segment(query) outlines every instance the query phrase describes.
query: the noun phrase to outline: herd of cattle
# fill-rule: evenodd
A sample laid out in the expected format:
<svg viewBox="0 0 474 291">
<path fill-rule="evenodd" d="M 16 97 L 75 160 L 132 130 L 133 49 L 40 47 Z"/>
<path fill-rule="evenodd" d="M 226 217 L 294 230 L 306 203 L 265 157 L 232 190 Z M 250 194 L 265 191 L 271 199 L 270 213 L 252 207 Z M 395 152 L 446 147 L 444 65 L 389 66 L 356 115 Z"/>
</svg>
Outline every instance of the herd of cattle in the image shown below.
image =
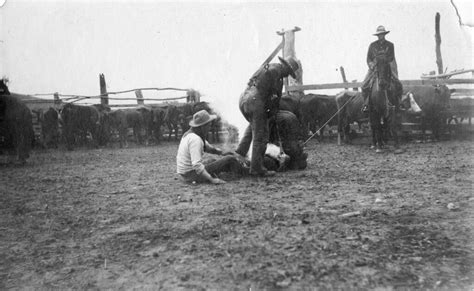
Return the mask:
<svg viewBox="0 0 474 291">
<path fill-rule="evenodd" d="M 305 132 L 319 130 L 319 136 L 323 137 L 324 127 L 325 124 L 338 127 L 338 132 L 345 142 L 350 142 L 352 135 L 350 131 L 350 125 L 355 122 L 360 126 L 364 123 L 368 123 L 368 114 L 362 112 L 363 102 L 363 97 L 359 91 L 353 91 L 345 90 L 336 95 L 304 94 L 295 94 L 283 96 L 280 103 L 280 109 L 291 111 L 298 117 Z M 443 85 L 434 86 L 430 85 L 419 85 L 415 86 L 405 86 L 401 102 L 404 109 L 400 120 L 405 123 L 419 123 L 421 131 L 423 135 L 428 128 L 436 138 L 438 139 L 443 130 L 443 126 L 449 117 L 449 112 L 451 91 L 447 86 Z"/>
<path fill-rule="evenodd" d="M 179 128 L 183 133 L 189 128 L 188 123 L 194 113 L 200 110 L 205 110 L 212 114 L 216 114 L 207 102 L 198 102 L 196 103 L 181 103 L 157 105 L 144 105 L 132 108 L 112 110 L 109 106 L 100 104 L 90 105 L 78 105 L 70 103 L 65 104 L 60 111 L 52 108 L 43 114 L 40 113 L 38 119 L 42 127 L 41 138 L 45 147 L 57 147 L 59 140 L 59 124 L 62 124 L 62 132 L 67 149 L 72 150 L 76 144 L 85 144 L 89 137 L 93 146 L 105 146 L 113 141 L 113 136 L 117 136 L 120 147 L 128 146 L 129 129 L 133 134 L 133 139 L 136 144 L 159 144 L 163 136 L 162 129 L 163 125 L 168 128 L 168 141 L 174 134 L 174 139 L 178 140 Z M 222 119 L 219 118 L 212 123 L 211 132 L 215 142 L 218 138 L 218 133 L 222 125 Z"/>
<path fill-rule="evenodd" d="M 174 139 L 178 141 L 178 133 L 188 130 L 188 122 L 194 113 L 203 109 L 215 115 L 215 111 L 207 102 L 166 104 L 153 106 L 147 105 L 124 109 L 112 109 L 106 105 L 79 105 L 67 103 L 59 109 L 51 107 L 45 111 L 32 111 L 13 94 L 0 96 L 0 148 L 13 149 L 22 163 L 29 155 L 30 148 L 35 139 L 32 127 L 32 118 L 35 114 L 41 129 L 40 139 L 36 138 L 36 143 L 48 148 L 56 148 L 62 141 L 70 151 L 77 145 L 91 144 L 96 147 L 104 146 L 117 141 L 121 147 L 127 147 L 129 132 L 136 144 L 158 144 L 163 136 L 162 127 L 168 129 L 168 141 L 174 134 Z M 363 100 L 360 92 L 347 90 L 335 95 L 325 95 L 296 93 L 282 96 L 280 109 L 293 112 L 300 121 L 303 132 L 315 132 L 319 129 L 321 137 L 325 124 L 338 127 L 338 131 L 346 141 L 350 141 L 349 125 L 355 122 L 360 124 L 368 121 L 368 116 L 361 111 Z M 446 113 L 449 106 L 451 91 L 445 86 L 422 85 L 424 86 L 405 86 L 402 103 L 406 109 L 402 120 L 409 122 L 415 118 L 421 119 L 422 133 L 429 125 L 434 136 L 439 136 L 443 125 L 449 117 Z M 219 118 L 212 126 L 209 139 L 214 142 L 219 141 L 219 131 L 227 129 L 230 142 L 236 142 L 238 138 L 237 128 Z"/>
<path fill-rule="evenodd" d="M 219 118 L 212 122 L 209 139 L 214 142 L 219 142 L 219 131 L 227 130 L 227 139 L 234 143 L 237 138 L 237 128 L 223 120 L 207 102 L 185 103 L 165 103 L 157 105 L 143 105 L 132 108 L 118 109 L 113 109 L 107 105 L 100 104 L 88 105 L 80 105 L 72 103 L 66 103 L 62 106 L 52 106 L 45 110 L 31 110 L 21 100 L 19 94 L 0 95 L 0 105 L 4 108 L 0 115 L 0 148 L 8 153 L 17 155 L 20 162 L 24 162 L 28 158 L 30 149 L 34 145 L 44 148 L 58 148 L 59 144 L 64 143 L 67 149 L 72 150 L 77 146 L 89 145 L 93 147 L 106 146 L 116 142 L 122 147 L 128 147 L 129 135 L 135 144 L 159 144 L 163 138 L 163 127 L 168 129 L 167 140 L 178 140 L 180 132 L 185 132 L 189 127 L 188 123 L 194 113 L 201 110 L 205 110 L 212 114 L 217 114 Z M 36 119 L 39 126 L 39 132 L 35 135 L 32 119 Z"/>
</svg>

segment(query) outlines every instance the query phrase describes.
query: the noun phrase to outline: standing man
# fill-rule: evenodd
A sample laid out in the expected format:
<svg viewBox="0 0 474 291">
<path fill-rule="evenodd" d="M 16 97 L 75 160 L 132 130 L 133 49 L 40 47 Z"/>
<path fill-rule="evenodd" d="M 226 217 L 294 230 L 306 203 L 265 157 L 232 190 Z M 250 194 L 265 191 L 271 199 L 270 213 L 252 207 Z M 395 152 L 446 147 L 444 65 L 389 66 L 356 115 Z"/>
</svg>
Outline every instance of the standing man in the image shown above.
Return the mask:
<svg viewBox="0 0 474 291">
<path fill-rule="evenodd" d="M 205 109 L 197 112 L 193 115 L 193 119 L 189 123 L 190 129 L 184 133 L 180 142 L 177 154 L 177 173 L 187 182 L 221 184 L 226 182 L 214 176 L 222 172 L 231 172 L 238 175 L 245 175 L 249 170 L 240 161 L 237 155 L 232 152 L 224 152 L 220 149 L 214 147 L 207 142 L 205 138 L 209 131 L 211 122 L 218 117 L 215 115 L 210 115 Z M 206 163 L 203 159 L 204 151 L 212 154 L 223 155 L 224 157 L 217 160 Z"/>
<path fill-rule="evenodd" d="M 275 63 L 267 64 L 256 72 L 251 78 L 246 89 L 239 99 L 239 108 L 246 120 L 250 123 L 245 131 L 242 139 L 238 146 L 236 152 L 242 156 L 246 156 L 249 150 L 251 142 L 253 141 L 252 153 L 250 169 L 250 174 L 254 176 L 271 176 L 276 173 L 273 171 L 267 171 L 263 164 L 266 147 L 269 140 L 269 130 L 268 119 L 276 113 L 278 109 L 283 87 L 283 79 L 289 75 L 296 79 L 295 71 L 299 68 L 298 62 L 292 57 L 284 59 L 279 57 L 280 63 Z"/>
<path fill-rule="evenodd" d="M 376 65 L 377 59 L 383 58 L 390 64 L 391 70 L 392 79 L 398 80 L 398 71 L 395 56 L 393 43 L 390 42 L 385 39 L 385 35 L 391 32 L 386 30 L 383 25 L 378 26 L 375 34 L 374 35 L 378 37 L 378 40 L 371 43 L 368 50 L 367 57 L 367 62 L 369 69 L 363 82 L 362 87 L 362 94 L 364 101 L 363 112 L 368 112 L 368 97 L 370 93 L 371 87 L 371 81 L 373 77 L 374 73 L 374 69 Z"/>
</svg>

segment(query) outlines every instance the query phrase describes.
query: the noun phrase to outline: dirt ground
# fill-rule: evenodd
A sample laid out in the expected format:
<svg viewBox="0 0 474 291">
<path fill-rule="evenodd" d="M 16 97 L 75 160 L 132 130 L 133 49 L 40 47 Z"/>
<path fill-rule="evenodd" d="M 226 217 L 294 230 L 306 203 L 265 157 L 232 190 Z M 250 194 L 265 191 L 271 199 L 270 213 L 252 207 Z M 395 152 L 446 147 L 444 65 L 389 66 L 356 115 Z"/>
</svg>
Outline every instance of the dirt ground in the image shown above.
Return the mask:
<svg viewBox="0 0 474 291">
<path fill-rule="evenodd" d="M 125 149 L 84 149 L 71 152 L 59 150 L 35 151 L 26 166 L 0 166 L 0 289 L 196 289 L 299 289 L 311 287 L 324 290 L 371 289 L 383 290 L 404 289 L 472 290 L 474 286 L 474 201 L 472 188 L 474 179 L 473 143 L 470 138 L 432 143 L 404 143 L 406 153 L 395 156 L 392 149 L 383 154 L 376 154 L 364 144 L 337 146 L 334 140 L 320 143 L 313 139 L 308 145 L 309 165 L 307 170 L 281 173 L 271 178 L 225 178 L 230 182 L 224 185 L 188 185 L 178 181 L 175 172 L 176 143 Z"/>
</svg>

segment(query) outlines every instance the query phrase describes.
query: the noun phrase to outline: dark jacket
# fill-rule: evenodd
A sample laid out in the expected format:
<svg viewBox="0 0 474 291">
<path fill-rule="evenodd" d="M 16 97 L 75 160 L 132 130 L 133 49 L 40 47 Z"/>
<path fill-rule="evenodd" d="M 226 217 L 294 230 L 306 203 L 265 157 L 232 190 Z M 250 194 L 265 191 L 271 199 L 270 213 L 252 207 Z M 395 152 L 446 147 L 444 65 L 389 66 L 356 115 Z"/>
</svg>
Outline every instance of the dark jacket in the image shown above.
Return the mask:
<svg viewBox="0 0 474 291">
<path fill-rule="evenodd" d="M 372 42 L 369 47 L 367 55 L 367 64 L 368 64 L 370 68 L 370 63 L 375 63 L 377 58 L 385 58 L 386 62 L 390 63 L 395 60 L 394 49 L 394 44 L 386 40 L 378 40 L 373 42 Z"/>
<path fill-rule="evenodd" d="M 281 78 L 281 70 L 283 70 L 282 65 L 277 63 L 273 63 L 264 67 L 256 72 L 251 78 L 249 82 L 249 87 L 254 86 L 257 88 L 259 95 L 265 98 L 266 109 L 272 109 L 272 112 L 275 108 L 275 105 L 278 105 L 282 94 L 283 86 L 283 78 Z M 276 111 L 278 110 L 278 106 L 276 106 Z"/>
</svg>

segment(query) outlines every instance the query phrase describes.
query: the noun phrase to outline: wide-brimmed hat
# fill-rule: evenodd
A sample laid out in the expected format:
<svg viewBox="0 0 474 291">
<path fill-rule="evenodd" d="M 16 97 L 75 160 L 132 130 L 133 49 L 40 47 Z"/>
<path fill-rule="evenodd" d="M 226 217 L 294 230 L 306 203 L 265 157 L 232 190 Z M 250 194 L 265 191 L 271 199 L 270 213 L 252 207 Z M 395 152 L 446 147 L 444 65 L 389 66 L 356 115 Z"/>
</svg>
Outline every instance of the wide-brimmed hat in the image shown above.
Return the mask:
<svg viewBox="0 0 474 291">
<path fill-rule="evenodd" d="M 298 70 L 299 66 L 298 62 L 292 57 L 291 56 L 284 59 L 280 57 L 278 57 L 281 63 L 287 67 L 290 68 L 290 75 L 294 78 L 296 79 L 296 71 Z"/>
<path fill-rule="evenodd" d="M 214 115 L 210 114 L 205 110 L 201 110 L 201 111 L 196 112 L 193 116 L 192 120 L 189 122 L 189 126 L 194 127 L 199 127 L 204 125 L 216 119 L 218 115 Z"/>
<path fill-rule="evenodd" d="M 383 34 L 384 35 L 389 33 L 390 31 L 385 30 L 385 27 L 381 25 L 377 27 L 376 33 L 372 34 L 375 35 L 377 35 L 375 36 Z"/>
</svg>

